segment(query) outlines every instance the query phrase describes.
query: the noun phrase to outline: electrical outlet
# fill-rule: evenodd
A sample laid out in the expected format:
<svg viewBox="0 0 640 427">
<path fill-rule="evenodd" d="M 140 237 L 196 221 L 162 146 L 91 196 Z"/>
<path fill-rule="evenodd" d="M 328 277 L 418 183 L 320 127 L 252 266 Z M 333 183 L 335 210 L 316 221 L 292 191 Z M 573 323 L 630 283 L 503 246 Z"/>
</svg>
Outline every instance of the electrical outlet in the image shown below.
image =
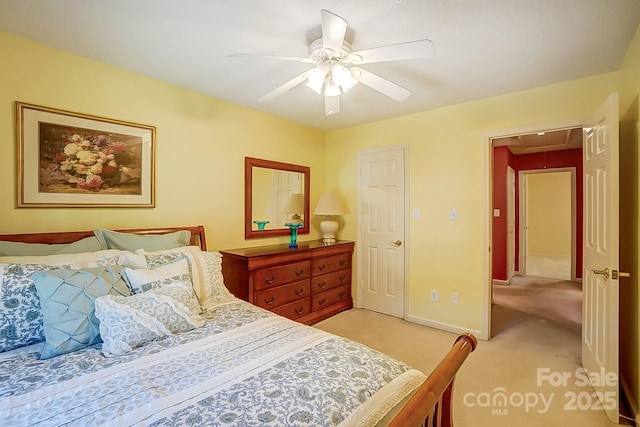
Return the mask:
<svg viewBox="0 0 640 427">
<path fill-rule="evenodd" d="M 436 290 L 431 290 L 431 301 L 436 302 L 438 301 L 438 291 Z"/>
<path fill-rule="evenodd" d="M 459 294 L 457 293 L 452 293 L 451 296 L 451 304 L 458 304 L 459 302 Z"/>
</svg>

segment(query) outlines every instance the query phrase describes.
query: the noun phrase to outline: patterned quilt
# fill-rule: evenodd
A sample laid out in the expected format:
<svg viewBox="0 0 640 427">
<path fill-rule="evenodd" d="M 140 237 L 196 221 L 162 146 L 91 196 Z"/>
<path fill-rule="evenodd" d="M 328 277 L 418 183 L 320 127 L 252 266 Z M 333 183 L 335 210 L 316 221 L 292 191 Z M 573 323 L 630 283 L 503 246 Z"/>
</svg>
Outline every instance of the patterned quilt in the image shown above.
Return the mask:
<svg viewBox="0 0 640 427">
<path fill-rule="evenodd" d="M 363 345 L 277 316 L 233 298 L 206 308 L 203 314 L 205 326 L 150 342 L 123 355 L 103 357 L 100 344 L 71 353 L 44 360 L 39 359 L 40 344 L 0 354 L 0 419 L 2 425 L 13 426 L 104 425 L 201 426 L 331 426 L 374 425 L 392 408 L 414 391 L 425 378 L 422 373 Z"/>
</svg>

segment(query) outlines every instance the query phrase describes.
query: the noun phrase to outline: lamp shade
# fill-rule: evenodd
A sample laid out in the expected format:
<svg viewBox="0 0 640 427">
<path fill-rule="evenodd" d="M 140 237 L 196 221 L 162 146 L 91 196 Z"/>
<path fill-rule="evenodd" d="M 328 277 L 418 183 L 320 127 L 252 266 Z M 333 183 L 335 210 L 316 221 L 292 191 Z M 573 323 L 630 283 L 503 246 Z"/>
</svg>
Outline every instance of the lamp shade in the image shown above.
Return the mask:
<svg viewBox="0 0 640 427">
<path fill-rule="evenodd" d="M 288 196 L 285 204 L 283 210 L 284 213 L 295 214 L 300 214 L 304 212 L 304 195 L 299 193 L 292 193 L 288 195 Z"/>
<path fill-rule="evenodd" d="M 341 202 L 338 196 L 334 193 L 328 193 L 330 192 L 322 194 L 313 212 L 314 215 L 344 215 L 345 211 Z"/>
</svg>

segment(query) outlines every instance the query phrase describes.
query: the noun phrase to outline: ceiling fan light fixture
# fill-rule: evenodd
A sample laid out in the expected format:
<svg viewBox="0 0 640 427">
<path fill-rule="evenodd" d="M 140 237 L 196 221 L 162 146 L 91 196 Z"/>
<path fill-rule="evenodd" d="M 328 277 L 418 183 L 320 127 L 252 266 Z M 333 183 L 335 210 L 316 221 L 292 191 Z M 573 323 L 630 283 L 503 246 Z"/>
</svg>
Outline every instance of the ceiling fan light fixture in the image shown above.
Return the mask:
<svg viewBox="0 0 640 427">
<path fill-rule="evenodd" d="M 315 92 L 321 95 L 325 79 L 327 75 L 326 71 L 319 67 L 310 70 L 307 74 L 307 81 L 306 86 Z"/>
<path fill-rule="evenodd" d="M 342 65 L 338 63 L 334 63 L 331 68 L 331 76 L 333 81 L 335 85 L 340 86 L 342 93 L 345 93 L 352 89 L 358 82 L 353 76 L 351 70 Z"/>
<path fill-rule="evenodd" d="M 333 80 L 336 84 L 340 85 L 348 79 L 351 78 L 351 74 L 349 70 L 345 67 L 338 63 L 334 63 L 331 68 L 331 75 Z"/>
</svg>

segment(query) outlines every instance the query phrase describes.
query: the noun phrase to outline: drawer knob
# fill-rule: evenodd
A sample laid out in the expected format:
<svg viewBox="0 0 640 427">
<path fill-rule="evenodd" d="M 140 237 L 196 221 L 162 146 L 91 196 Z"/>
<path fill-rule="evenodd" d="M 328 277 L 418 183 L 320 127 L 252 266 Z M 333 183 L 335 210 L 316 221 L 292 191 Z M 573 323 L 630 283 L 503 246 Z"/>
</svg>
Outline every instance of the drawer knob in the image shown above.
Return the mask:
<svg viewBox="0 0 640 427">
<path fill-rule="evenodd" d="M 273 296 L 269 299 L 265 298 L 264 301 L 266 304 L 270 305 L 274 303 L 276 298 L 275 299 L 275 295 Z"/>
<path fill-rule="evenodd" d="M 326 287 L 327 284 L 326 281 L 325 281 L 318 283 L 318 287 L 322 288 L 322 289 Z"/>
<path fill-rule="evenodd" d="M 324 265 L 319 265 L 318 268 L 320 271 L 324 271 L 326 268 L 326 264 L 322 264 Z"/>
<path fill-rule="evenodd" d="M 322 298 L 324 299 L 318 300 L 318 304 L 320 305 L 323 305 L 326 301 L 326 299 Z"/>
<path fill-rule="evenodd" d="M 275 283 L 273 282 L 276 280 L 276 276 L 274 275 L 272 275 L 271 278 L 267 277 L 265 277 L 265 282 L 269 284 Z"/>
<path fill-rule="evenodd" d="M 304 294 L 304 288 L 300 288 L 299 290 L 294 290 L 295 294 L 298 296 L 300 296 Z"/>
<path fill-rule="evenodd" d="M 343 265 L 345 265 L 346 261 L 346 259 L 341 259 L 339 263 L 340 263 L 341 267 Z"/>
<path fill-rule="evenodd" d="M 304 269 L 297 271 L 295 271 L 295 275 L 298 277 L 303 276 L 304 274 Z"/>
<path fill-rule="evenodd" d="M 344 281 L 346 278 L 346 276 L 344 275 L 340 276 L 339 279 L 340 281 Z"/>
<path fill-rule="evenodd" d="M 304 306 L 303 306 L 298 309 L 294 309 L 295 313 L 299 315 L 303 313 L 304 311 Z"/>
<path fill-rule="evenodd" d="M 342 298 L 346 295 L 346 291 L 343 291 L 339 293 L 339 297 Z"/>
</svg>

